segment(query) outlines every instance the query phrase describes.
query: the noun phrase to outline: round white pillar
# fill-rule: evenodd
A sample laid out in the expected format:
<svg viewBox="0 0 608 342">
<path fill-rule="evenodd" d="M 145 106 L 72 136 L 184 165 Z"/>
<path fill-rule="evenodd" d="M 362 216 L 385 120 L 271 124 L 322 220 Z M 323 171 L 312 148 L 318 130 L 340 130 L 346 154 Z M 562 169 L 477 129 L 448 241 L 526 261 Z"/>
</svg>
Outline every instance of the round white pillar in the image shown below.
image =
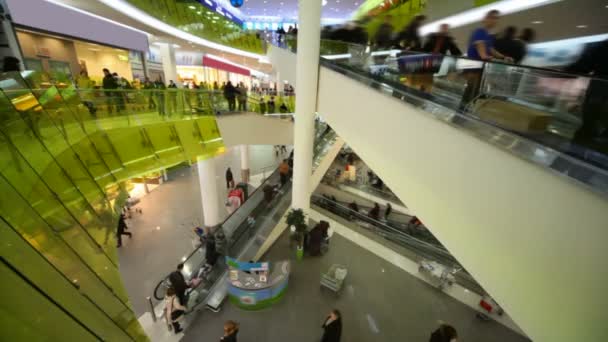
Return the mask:
<svg viewBox="0 0 608 342">
<path fill-rule="evenodd" d="M 292 208 L 302 209 L 307 214 L 310 206 L 310 182 L 312 171 L 312 163 L 314 136 L 314 115 L 316 110 L 320 44 L 321 14 L 322 0 L 299 0 L 298 43 L 295 90 L 297 94 L 296 99 L 294 134 L 294 164 L 292 202 Z"/>
<path fill-rule="evenodd" d="M 213 228 L 221 223 L 219 215 L 219 200 L 217 185 L 217 179 L 215 163 L 215 158 L 208 158 L 206 159 L 197 159 L 198 172 L 200 187 L 204 220 L 204 224 L 206 227 Z"/>
<path fill-rule="evenodd" d="M 249 182 L 250 175 L 249 158 L 249 146 L 247 145 L 240 145 L 241 161 L 241 178 L 242 182 L 247 183 Z"/>
</svg>

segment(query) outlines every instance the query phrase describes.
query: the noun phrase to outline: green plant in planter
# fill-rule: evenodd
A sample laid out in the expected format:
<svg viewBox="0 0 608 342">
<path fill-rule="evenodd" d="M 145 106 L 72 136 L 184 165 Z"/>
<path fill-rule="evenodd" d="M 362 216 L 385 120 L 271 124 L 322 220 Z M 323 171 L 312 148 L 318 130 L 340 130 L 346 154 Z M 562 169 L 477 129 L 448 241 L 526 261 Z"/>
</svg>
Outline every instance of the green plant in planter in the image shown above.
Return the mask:
<svg viewBox="0 0 608 342">
<path fill-rule="evenodd" d="M 305 215 L 302 209 L 291 209 L 286 218 L 286 222 L 289 227 L 294 226 L 295 228 L 295 238 L 297 242 L 298 246 L 298 257 L 301 257 L 301 255 L 303 248 L 305 234 L 307 230 L 307 224 Z"/>
</svg>

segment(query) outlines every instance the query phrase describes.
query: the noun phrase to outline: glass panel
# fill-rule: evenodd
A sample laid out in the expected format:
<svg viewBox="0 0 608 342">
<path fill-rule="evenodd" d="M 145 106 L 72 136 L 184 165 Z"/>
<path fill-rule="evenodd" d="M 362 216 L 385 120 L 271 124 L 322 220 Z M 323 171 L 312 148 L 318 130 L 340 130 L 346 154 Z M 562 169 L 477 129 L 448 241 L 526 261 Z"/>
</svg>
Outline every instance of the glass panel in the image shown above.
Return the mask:
<svg viewBox="0 0 608 342">
<path fill-rule="evenodd" d="M 107 341 L 130 341 L 131 339 L 125 331 L 115 323 L 92 301 L 83 293 L 79 292 L 77 287 L 37 252 L 11 227 L 4 221 L 0 220 L 0 254 L 15 268 L 55 301 L 67 310 L 100 337 Z"/>
<path fill-rule="evenodd" d="M 98 341 L 99 339 L 51 301 L 11 269 L 3 261 L 0 265 L 0 275 L 2 279 L 2 290 L 0 296 L 3 304 L 0 308 L 0 339 L 7 341 L 41 341 L 45 340 L 60 341 Z"/>
</svg>

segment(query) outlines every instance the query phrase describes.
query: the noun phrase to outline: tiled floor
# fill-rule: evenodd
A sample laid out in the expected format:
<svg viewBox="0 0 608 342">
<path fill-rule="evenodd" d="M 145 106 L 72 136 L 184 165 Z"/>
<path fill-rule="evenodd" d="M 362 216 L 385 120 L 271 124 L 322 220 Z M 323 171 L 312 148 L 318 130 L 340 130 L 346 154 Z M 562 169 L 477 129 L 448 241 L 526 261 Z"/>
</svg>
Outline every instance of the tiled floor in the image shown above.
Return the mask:
<svg viewBox="0 0 608 342">
<path fill-rule="evenodd" d="M 319 340 L 321 332 L 320 326 L 323 319 L 330 309 L 337 308 L 342 312 L 344 319 L 343 342 L 378 341 L 427 341 L 438 320 L 449 322 L 457 328 L 460 336 L 459 341 L 475 342 L 502 341 L 524 342 L 526 339 L 496 322 L 483 322 L 476 318 L 473 310 L 362 248 L 336 234 L 332 238 L 330 251 L 323 257 L 308 257 L 302 262 L 296 263 L 293 259 L 295 252 L 290 249 L 287 235 L 282 236 L 271 249 L 265 259 L 271 261 L 292 259 L 292 273 L 287 293 L 280 303 L 271 308 L 254 312 L 243 311 L 226 302 L 220 314 L 207 311 L 200 313 L 181 341 L 217 341 L 221 335 L 223 322 L 229 319 L 238 321 L 240 325 L 239 342 L 273 342 L 277 341 L 306 342 Z M 319 286 L 320 273 L 334 263 L 346 264 L 349 272 L 343 292 L 337 295 Z"/>
<path fill-rule="evenodd" d="M 158 187 L 142 198 L 137 207 L 142 209 L 143 214 L 134 214 L 128 223 L 134 238 L 123 237 L 123 246 L 118 250 L 120 272 L 136 315 L 141 316 L 148 308 L 146 297 L 151 296 L 156 285 L 162 278 L 172 271 L 180 260 L 194 249 L 196 240 L 191 228 L 204 222 L 197 169 L 195 165 L 175 170 L 169 174 L 169 181 Z M 226 167 L 230 166 L 237 181 L 240 180 L 240 148 L 228 149 L 225 154 L 216 158 L 219 203 L 224 203 L 227 195 L 224 176 Z M 252 176 L 258 173 L 265 167 L 275 168 L 280 160 L 275 156 L 272 146 L 250 146 L 250 166 Z M 226 217 L 229 213 L 220 205 L 221 217 Z"/>
</svg>

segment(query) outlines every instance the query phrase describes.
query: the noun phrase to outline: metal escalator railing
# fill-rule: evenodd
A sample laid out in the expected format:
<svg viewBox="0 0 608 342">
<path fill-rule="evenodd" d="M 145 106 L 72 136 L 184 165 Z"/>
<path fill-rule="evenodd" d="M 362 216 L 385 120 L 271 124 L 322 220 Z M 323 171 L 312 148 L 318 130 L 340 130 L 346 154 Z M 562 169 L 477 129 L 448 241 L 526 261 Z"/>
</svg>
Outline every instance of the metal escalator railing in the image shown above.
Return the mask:
<svg viewBox="0 0 608 342">
<path fill-rule="evenodd" d="M 380 221 L 360 212 L 354 211 L 340 203 L 323 196 L 316 195 L 312 195 L 311 201 L 313 205 L 330 212 L 342 218 L 347 224 L 354 224 L 358 227 L 371 232 L 376 235 L 394 243 L 413 253 L 419 259 L 424 259 L 438 262 L 443 265 L 457 269 L 461 269 L 464 271 L 456 273 L 456 278 L 459 283 L 465 287 L 477 293 L 484 293 L 483 289 L 462 266 L 447 249 L 440 244 L 436 239 L 427 239 L 430 234 L 423 226 L 418 226 L 396 227 L 389 223 Z"/>
<path fill-rule="evenodd" d="M 222 223 L 216 232 L 221 231 L 225 237 L 226 247 L 223 251 L 223 255 L 227 255 L 235 258 L 244 257 L 243 254 L 248 254 L 246 248 L 251 245 L 253 239 L 258 238 L 258 234 L 262 229 L 267 231 L 278 224 L 282 213 L 277 212 L 276 207 L 287 209 L 291 202 L 290 193 L 291 185 L 289 181 L 281 187 L 278 167 L 256 190 L 252 192 L 246 201 Z M 192 289 L 188 305 L 189 312 L 194 312 L 201 304 L 206 303 L 213 287 L 217 287 L 217 282 L 224 278 L 227 269 L 221 254 L 212 270 L 198 286 Z M 185 274 L 188 279 L 197 277 L 201 268 L 206 264 L 204 243 L 197 248 L 183 261 Z M 162 299 L 167 288 L 171 285 L 167 276 L 159 282 L 154 292 L 154 297 L 158 300 Z M 314 144 L 328 144 L 329 140 L 319 139 Z M 317 153 L 314 157 L 318 157 L 323 149 L 316 149 Z M 265 226 L 258 222 L 264 221 Z M 217 251 L 222 251 L 219 247 Z"/>
<path fill-rule="evenodd" d="M 606 101 L 602 95 L 608 88 L 608 81 L 600 78 L 548 69 L 509 64 L 497 61 L 486 62 L 466 58 L 398 50 L 374 51 L 368 46 L 321 40 L 321 65 L 410 104 L 453 126 L 470 132 L 477 137 L 509 152 L 573 179 L 604 195 L 608 194 L 608 133 L 605 122 L 601 117 L 606 116 Z M 296 45 L 292 42 L 286 47 L 294 52 Z"/>
</svg>

